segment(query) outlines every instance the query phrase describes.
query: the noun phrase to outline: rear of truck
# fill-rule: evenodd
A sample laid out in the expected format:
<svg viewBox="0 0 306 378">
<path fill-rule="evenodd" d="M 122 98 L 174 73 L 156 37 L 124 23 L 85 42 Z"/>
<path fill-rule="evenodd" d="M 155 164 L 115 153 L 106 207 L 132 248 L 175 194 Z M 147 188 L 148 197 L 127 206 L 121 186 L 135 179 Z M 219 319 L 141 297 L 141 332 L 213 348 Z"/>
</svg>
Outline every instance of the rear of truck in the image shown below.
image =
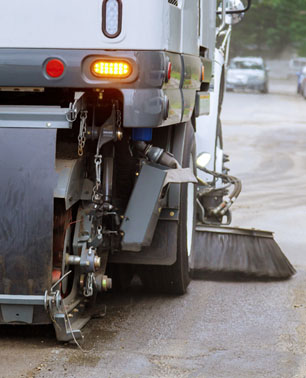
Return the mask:
<svg viewBox="0 0 306 378">
<path fill-rule="evenodd" d="M 185 292 L 189 282 L 188 265 L 193 233 L 195 193 L 195 165 L 194 116 L 209 113 L 209 88 L 215 33 L 215 2 L 208 0 L 153 0 L 105 0 L 27 1 L 10 0 L 0 4 L 0 172 L 1 176 L 0 221 L 0 323 L 37 324 L 54 323 L 58 340 L 69 340 L 81 336 L 81 328 L 89 319 L 84 302 L 93 302 L 96 293 L 110 290 L 113 276 L 121 286 L 137 273 L 149 287 L 180 294 Z"/>
</svg>

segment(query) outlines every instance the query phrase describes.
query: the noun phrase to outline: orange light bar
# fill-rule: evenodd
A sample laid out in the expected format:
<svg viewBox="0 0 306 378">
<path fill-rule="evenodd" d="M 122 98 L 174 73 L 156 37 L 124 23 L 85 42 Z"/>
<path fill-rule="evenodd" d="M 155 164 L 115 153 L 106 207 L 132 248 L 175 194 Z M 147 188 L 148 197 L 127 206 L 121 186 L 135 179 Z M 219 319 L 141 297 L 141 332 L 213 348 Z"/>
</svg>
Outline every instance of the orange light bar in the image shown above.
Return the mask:
<svg viewBox="0 0 306 378">
<path fill-rule="evenodd" d="M 96 60 L 91 66 L 91 70 L 92 74 L 98 77 L 109 78 L 126 78 L 131 75 L 132 71 L 132 67 L 128 62 L 124 61 L 120 61 L 100 60 Z"/>
</svg>

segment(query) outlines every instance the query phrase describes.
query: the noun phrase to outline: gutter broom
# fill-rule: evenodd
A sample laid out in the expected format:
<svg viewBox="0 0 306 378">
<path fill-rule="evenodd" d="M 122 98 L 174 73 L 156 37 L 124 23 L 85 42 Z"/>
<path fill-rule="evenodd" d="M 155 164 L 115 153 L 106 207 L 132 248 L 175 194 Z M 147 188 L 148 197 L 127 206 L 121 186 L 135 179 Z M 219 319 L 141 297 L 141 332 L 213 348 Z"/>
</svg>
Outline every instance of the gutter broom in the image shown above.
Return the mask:
<svg viewBox="0 0 306 378">
<path fill-rule="evenodd" d="M 198 225 L 196 228 L 195 239 L 193 247 L 193 254 L 191 258 L 190 266 L 193 278 L 199 278 L 203 275 L 217 273 L 231 273 L 255 278 L 286 279 L 291 277 L 296 272 L 294 268 L 283 253 L 278 245 L 275 241 L 271 232 L 252 229 L 246 229 L 226 227 L 221 226 L 217 227 Z"/>
<path fill-rule="evenodd" d="M 196 227 L 192 253 L 190 259 L 190 263 L 191 275 L 195 278 L 199 278 L 204 275 L 209 275 L 221 273 L 242 275 L 249 278 L 288 279 L 297 272 L 288 260 L 274 239 L 272 232 L 251 229 L 247 229 L 228 227 L 231 221 L 229 209 L 240 193 L 242 188 L 241 181 L 235 177 L 224 174 L 220 174 L 198 166 L 202 170 L 218 179 L 221 179 L 224 185 L 223 188 L 215 189 L 206 184 L 198 187 L 197 196 L 198 212 L 197 217 L 199 221 Z M 225 200 L 219 200 L 227 193 L 227 189 L 230 185 L 234 185 L 232 192 L 227 196 Z M 225 226 L 221 224 L 224 216 L 228 218 Z"/>
</svg>

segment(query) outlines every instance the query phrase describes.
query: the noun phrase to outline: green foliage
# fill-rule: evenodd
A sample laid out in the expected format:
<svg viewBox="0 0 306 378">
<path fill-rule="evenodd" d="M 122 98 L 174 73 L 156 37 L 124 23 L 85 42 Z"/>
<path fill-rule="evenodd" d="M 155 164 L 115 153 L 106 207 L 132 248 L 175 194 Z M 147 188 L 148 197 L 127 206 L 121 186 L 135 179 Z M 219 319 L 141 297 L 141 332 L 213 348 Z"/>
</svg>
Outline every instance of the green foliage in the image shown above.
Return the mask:
<svg viewBox="0 0 306 378">
<path fill-rule="evenodd" d="M 244 21 L 234 27 L 233 31 L 232 48 L 235 55 L 250 53 L 254 53 L 269 56 L 281 53 L 285 49 L 292 46 L 301 55 L 306 56 L 306 0 L 253 0 L 251 9 L 245 16 Z"/>
</svg>

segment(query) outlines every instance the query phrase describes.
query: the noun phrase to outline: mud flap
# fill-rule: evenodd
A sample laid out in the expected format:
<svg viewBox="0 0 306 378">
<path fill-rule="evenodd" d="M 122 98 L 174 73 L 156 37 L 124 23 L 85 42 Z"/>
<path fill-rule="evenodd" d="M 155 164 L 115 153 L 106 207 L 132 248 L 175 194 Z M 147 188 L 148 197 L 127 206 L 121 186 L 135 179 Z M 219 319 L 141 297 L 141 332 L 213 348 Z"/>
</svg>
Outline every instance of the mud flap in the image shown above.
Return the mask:
<svg viewBox="0 0 306 378">
<path fill-rule="evenodd" d="M 0 294 L 13 295 L 41 295 L 51 287 L 52 262 L 53 216 L 53 197 L 56 184 L 55 159 L 56 129 L 32 129 L 0 128 L 0 249 Z M 39 317 L 35 319 L 36 315 L 34 310 L 32 322 L 41 322 Z"/>
</svg>

